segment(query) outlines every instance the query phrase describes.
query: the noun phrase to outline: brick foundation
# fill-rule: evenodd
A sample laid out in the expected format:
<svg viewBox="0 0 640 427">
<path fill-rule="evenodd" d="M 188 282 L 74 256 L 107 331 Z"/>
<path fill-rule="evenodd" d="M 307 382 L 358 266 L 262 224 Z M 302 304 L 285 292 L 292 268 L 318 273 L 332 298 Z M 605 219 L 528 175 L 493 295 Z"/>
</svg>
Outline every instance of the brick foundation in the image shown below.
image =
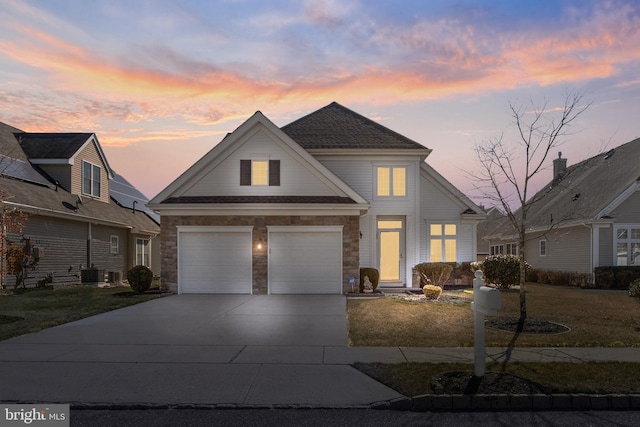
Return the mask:
<svg viewBox="0 0 640 427">
<path fill-rule="evenodd" d="M 298 226 L 343 225 L 343 279 L 342 283 L 343 293 L 349 291 L 351 287 L 348 283 L 350 276 L 359 281 L 359 216 L 163 216 L 161 222 L 161 281 L 163 289 L 177 292 L 177 226 L 253 226 L 252 265 L 253 272 L 252 287 L 253 294 L 268 294 L 268 260 L 266 248 L 268 244 L 267 226 Z M 257 249 L 258 243 L 261 238 L 266 247 L 261 250 Z"/>
</svg>

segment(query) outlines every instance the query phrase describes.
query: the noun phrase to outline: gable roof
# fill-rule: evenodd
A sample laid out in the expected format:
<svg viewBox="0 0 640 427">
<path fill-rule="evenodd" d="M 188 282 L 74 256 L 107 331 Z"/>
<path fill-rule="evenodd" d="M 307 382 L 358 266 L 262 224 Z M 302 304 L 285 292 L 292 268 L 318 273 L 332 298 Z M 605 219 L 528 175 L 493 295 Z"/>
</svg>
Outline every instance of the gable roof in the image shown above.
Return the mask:
<svg viewBox="0 0 640 427">
<path fill-rule="evenodd" d="M 457 204 L 465 210 L 462 213 L 463 216 L 472 216 L 476 219 L 483 219 L 486 215 L 484 210 L 476 204 L 459 190 L 445 178 L 426 162 L 422 162 L 420 166 L 420 171 L 422 175 L 431 179 L 431 182 L 436 183 L 443 191 L 443 193 L 448 195 Z"/>
<path fill-rule="evenodd" d="M 88 144 L 93 143 L 107 171 L 109 178 L 113 178 L 113 174 L 105 155 L 94 133 L 34 133 L 24 132 L 16 136 L 23 150 L 31 162 L 35 164 L 73 164 L 74 157 Z"/>
<path fill-rule="evenodd" d="M 420 150 L 427 156 L 431 150 L 412 140 L 333 101 L 332 103 L 293 122 L 282 127 L 282 131 L 294 140 L 302 147 L 307 150 L 344 149 L 371 149 L 394 150 Z"/>
<path fill-rule="evenodd" d="M 368 202 L 282 131 L 278 127 L 259 111 L 258 111 L 231 133 L 226 135 L 224 139 L 151 200 L 148 205 L 154 209 L 160 209 L 163 205 L 198 204 L 292 204 L 330 204 L 363 205 L 368 207 Z M 326 180 L 336 193 L 334 197 L 325 197 L 315 198 L 290 196 L 270 197 L 259 196 L 227 197 L 213 194 L 205 197 L 186 196 L 184 193 L 196 182 L 210 171 L 219 162 L 228 156 L 251 130 L 257 126 L 261 126 L 275 136 L 293 151 L 295 155 Z"/>
<path fill-rule="evenodd" d="M 552 226 L 565 226 L 600 221 L 611 221 L 609 217 L 614 209 L 634 192 L 640 190 L 640 137 L 604 153 L 597 155 L 571 166 L 557 179 L 551 181 L 529 200 L 537 200 L 530 208 L 528 213 L 527 230 L 532 231 L 546 229 Z M 507 220 L 500 231 L 506 235 L 513 233 L 506 231 L 510 225 Z"/>
</svg>

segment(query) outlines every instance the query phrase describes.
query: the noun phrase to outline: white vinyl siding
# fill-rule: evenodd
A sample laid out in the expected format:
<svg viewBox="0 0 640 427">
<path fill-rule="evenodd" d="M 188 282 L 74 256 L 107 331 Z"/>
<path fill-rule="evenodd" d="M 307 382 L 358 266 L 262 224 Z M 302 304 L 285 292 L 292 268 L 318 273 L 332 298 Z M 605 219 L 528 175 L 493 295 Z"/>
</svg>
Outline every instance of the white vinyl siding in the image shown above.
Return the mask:
<svg viewBox="0 0 640 427">
<path fill-rule="evenodd" d="M 525 257 L 532 267 L 538 269 L 558 271 L 567 271 L 581 273 L 592 273 L 591 268 L 591 229 L 584 227 L 573 227 L 553 230 L 540 235 L 530 235 L 525 246 Z M 539 240 L 546 240 L 546 256 L 540 256 Z"/>
<path fill-rule="evenodd" d="M 235 150 L 205 173 L 189 188 L 184 189 L 182 195 L 187 196 L 210 196 L 212 191 L 215 187 L 215 194 L 221 196 L 255 196 L 259 195 L 304 196 L 335 196 L 339 191 L 325 178 L 320 176 L 314 168 L 303 160 L 287 146 L 266 130 L 260 129 L 248 135 L 245 142 L 239 144 Z M 240 162 L 247 159 L 270 160 L 276 159 L 280 161 L 280 185 L 275 186 L 263 185 L 240 185 Z"/>
</svg>

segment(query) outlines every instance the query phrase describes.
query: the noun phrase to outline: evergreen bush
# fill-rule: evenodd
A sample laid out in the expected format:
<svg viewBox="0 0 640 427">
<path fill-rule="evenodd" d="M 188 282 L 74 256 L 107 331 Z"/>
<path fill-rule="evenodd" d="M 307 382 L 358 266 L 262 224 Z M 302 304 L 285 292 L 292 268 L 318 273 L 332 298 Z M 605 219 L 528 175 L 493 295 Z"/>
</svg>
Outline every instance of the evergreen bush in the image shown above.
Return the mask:
<svg viewBox="0 0 640 427">
<path fill-rule="evenodd" d="M 127 279 L 132 290 L 138 293 L 143 293 L 147 291 L 150 287 L 154 277 L 152 271 L 147 267 L 143 265 L 139 265 L 130 269 L 127 273 Z"/>
<path fill-rule="evenodd" d="M 508 288 L 513 285 L 519 284 L 520 278 L 520 270 L 519 257 L 512 255 L 494 255 L 486 258 L 483 262 L 483 272 L 487 283 L 495 284 L 499 288 Z M 527 263 L 525 263 L 525 271 L 528 272 L 533 268 Z"/>
</svg>

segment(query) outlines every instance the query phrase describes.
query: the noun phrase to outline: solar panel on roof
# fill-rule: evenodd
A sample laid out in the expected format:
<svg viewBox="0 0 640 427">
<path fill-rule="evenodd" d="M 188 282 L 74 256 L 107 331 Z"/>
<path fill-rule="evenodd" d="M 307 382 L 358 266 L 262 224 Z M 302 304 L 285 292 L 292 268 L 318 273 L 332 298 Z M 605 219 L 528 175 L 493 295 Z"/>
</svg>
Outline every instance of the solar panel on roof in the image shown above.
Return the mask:
<svg viewBox="0 0 640 427">
<path fill-rule="evenodd" d="M 47 179 L 34 169 L 30 163 L 20 160 L 1 155 L 0 156 L 0 175 L 4 175 L 24 181 L 38 184 L 48 186 L 51 184 Z"/>
<path fill-rule="evenodd" d="M 145 213 L 157 223 L 159 223 L 160 219 L 159 215 L 147 207 L 148 198 L 131 184 L 122 176 L 114 172 L 113 179 L 109 182 L 110 190 L 110 196 L 120 205 L 126 208 L 130 208 Z"/>
</svg>

